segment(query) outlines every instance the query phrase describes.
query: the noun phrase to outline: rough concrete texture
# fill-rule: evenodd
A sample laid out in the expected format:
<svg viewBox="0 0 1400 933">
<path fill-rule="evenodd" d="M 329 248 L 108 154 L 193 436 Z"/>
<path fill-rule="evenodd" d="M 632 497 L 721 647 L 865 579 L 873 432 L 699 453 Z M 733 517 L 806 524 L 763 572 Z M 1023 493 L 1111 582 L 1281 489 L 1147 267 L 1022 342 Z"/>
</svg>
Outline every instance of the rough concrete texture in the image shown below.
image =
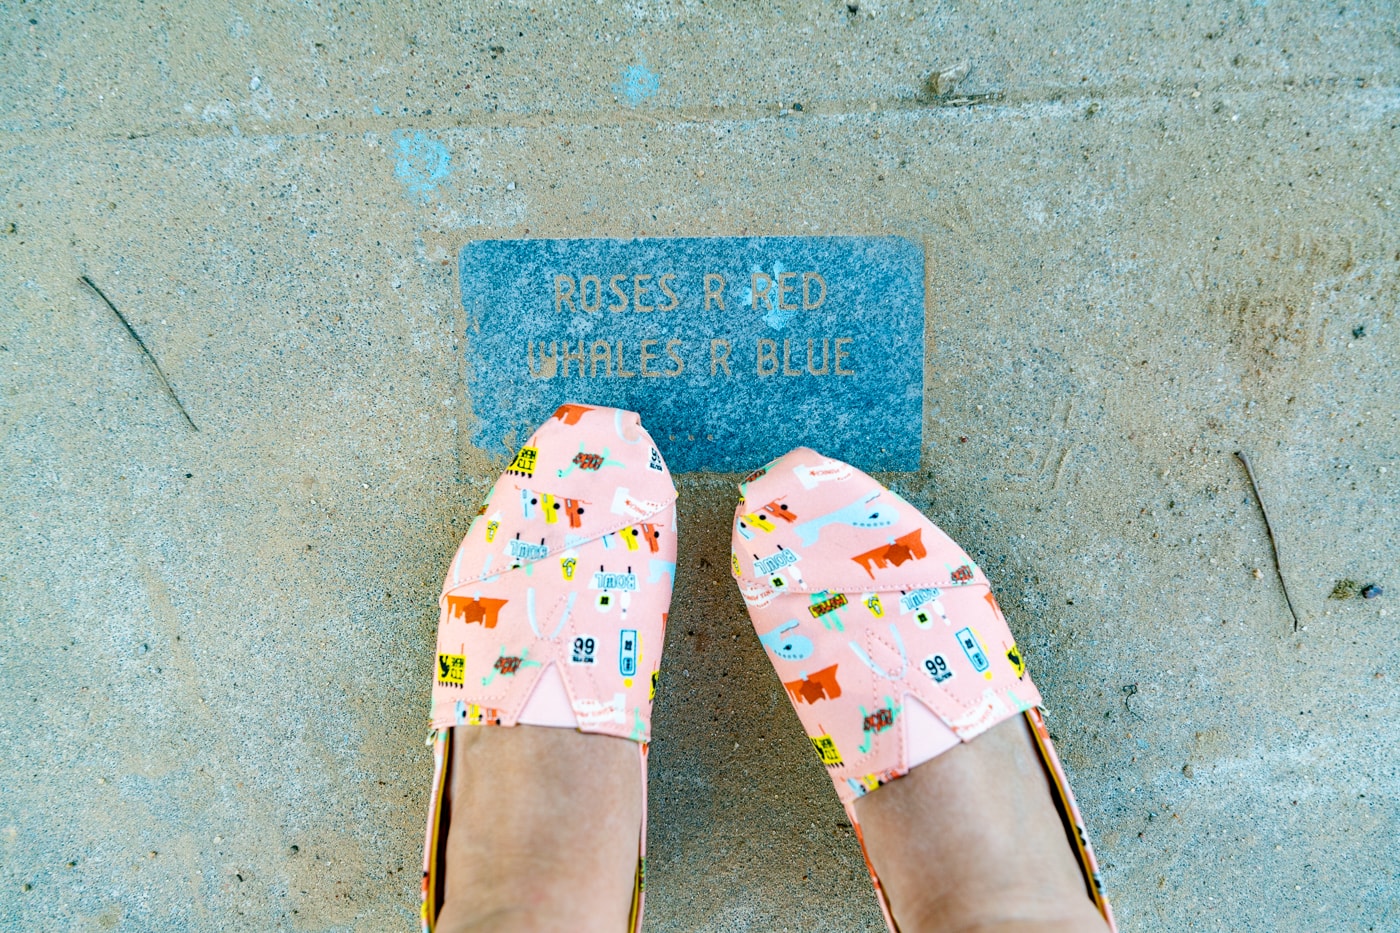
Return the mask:
<svg viewBox="0 0 1400 933">
<path fill-rule="evenodd" d="M 439 576 L 505 454 L 462 441 L 484 398 L 464 397 L 456 250 L 474 237 L 897 233 L 925 244 L 929 273 L 923 469 L 884 477 L 966 546 L 992 577 L 1046 699 L 1125 930 L 1394 930 L 1400 925 L 1397 646 L 1397 541 L 1400 57 L 1395 4 L 1284 2 L 1037 6 L 826 1 L 801 4 L 516 4 L 466 13 L 461 5 L 9 4 L 0 15 L 2 452 L 0 503 L 0 928 L 27 930 L 401 930 L 413 924 L 429 758 L 423 746 Z M 879 930 L 854 838 L 757 644 L 725 567 L 733 476 L 681 476 L 684 537 L 653 746 L 650 930 Z M 200 429 L 190 431 L 113 315 L 77 282 L 89 274 L 136 326 Z M 1304 628 L 1294 635 L 1257 504 L 1233 451 L 1251 452 Z M 934 99 L 924 79 L 965 59 L 972 71 L 950 97 Z M 1344 579 L 1388 589 L 1380 599 L 1328 599 Z"/>
</svg>

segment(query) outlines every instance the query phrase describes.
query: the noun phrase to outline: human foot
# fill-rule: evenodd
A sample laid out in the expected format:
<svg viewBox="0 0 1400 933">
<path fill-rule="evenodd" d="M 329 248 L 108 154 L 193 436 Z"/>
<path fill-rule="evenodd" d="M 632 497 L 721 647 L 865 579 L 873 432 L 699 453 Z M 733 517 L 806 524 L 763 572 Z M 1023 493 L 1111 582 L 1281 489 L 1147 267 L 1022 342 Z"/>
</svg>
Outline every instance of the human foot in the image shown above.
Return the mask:
<svg viewBox="0 0 1400 933">
<path fill-rule="evenodd" d="M 1014 716 L 971 741 L 913 768 L 907 775 L 854 802 L 864 848 L 902 933 L 925 931 L 1040 931 L 1044 933 L 1105 933 L 1106 923 L 1086 894 L 1086 879 L 1069 840 L 1028 721 Z"/>
<path fill-rule="evenodd" d="M 733 570 L 761 641 L 859 834 L 861 827 L 855 803 L 877 789 L 881 795 L 912 770 L 962 746 L 961 758 L 978 762 L 1001 743 L 995 739 L 969 753 L 965 745 L 1022 713 L 1053 794 L 1048 812 L 1064 814 L 1060 839 L 1073 841 L 1082 871 L 1081 886 L 1111 925 L 1111 912 L 1099 891 L 1095 868 L 1074 803 L 1038 709 L 1041 701 L 983 572 L 951 539 L 897 495 L 849 465 L 800 447 L 745 479 L 733 532 Z M 880 866 L 872 865 L 872 879 L 880 892 Z M 881 902 L 893 930 L 889 903 L 881 892 Z M 1006 791 L 1019 800 L 1024 789 L 1014 785 Z M 960 814 L 974 825 L 981 814 Z M 917 779 L 899 798 L 925 783 Z"/>
<path fill-rule="evenodd" d="M 453 728 L 444 901 L 435 929 L 443 933 L 552 930 L 609 933 L 627 930 L 638 872 L 638 842 L 643 824 L 643 779 L 634 742 L 565 729 L 528 726 L 512 729 L 481 729 L 463 726 Z"/>
<path fill-rule="evenodd" d="M 621 903 L 629 909 L 632 929 L 640 922 L 645 838 L 645 753 L 675 566 L 675 490 L 665 464 L 634 412 L 571 404 L 562 406 L 521 448 L 480 509 L 450 566 L 440 602 L 432 717 L 435 770 L 425 845 L 423 927 L 433 931 L 441 907 L 453 923 L 484 920 L 491 929 L 581 928 L 578 905 L 558 916 L 559 891 L 583 899 L 598 894 L 611 902 L 617 868 L 611 861 L 618 840 L 630 834 L 633 887 Z M 598 891 L 580 891 L 572 883 L 581 864 L 597 872 Z M 518 726 L 499 736 L 468 735 L 475 726 Z M 578 811 L 552 826 L 561 808 Z"/>
</svg>

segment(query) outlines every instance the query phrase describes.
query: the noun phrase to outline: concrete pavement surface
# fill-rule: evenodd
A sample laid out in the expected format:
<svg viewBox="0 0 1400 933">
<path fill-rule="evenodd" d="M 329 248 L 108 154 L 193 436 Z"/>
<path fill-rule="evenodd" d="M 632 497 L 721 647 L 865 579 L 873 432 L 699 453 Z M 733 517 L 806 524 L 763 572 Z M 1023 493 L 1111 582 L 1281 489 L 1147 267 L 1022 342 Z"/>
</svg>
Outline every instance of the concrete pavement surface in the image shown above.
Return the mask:
<svg viewBox="0 0 1400 933">
<path fill-rule="evenodd" d="M 429 759 L 424 743 L 438 589 L 448 558 L 509 452 L 470 445 L 470 425 L 494 400 L 466 395 L 457 251 L 477 237 L 899 234 L 922 244 L 928 269 L 923 446 L 919 471 L 880 477 L 927 512 L 987 570 L 1043 693 L 1125 931 L 1400 929 L 1397 616 L 1400 296 L 1400 20 L 1395 3 L 1195 2 L 1188 4 L 810 3 L 148 3 L 8 3 L 0 16 L 0 659 L 0 928 L 18 930 L 388 930 L 414 927 Z M 648 930 L 880 930 L 856 841 L 760 647 L 726 568 L 735 475 L 680 475 L 683 537 L 653 743 Z M 141 336 L 198 430 L 186 423 L 134 342 L 79 276 L 96 282 Z M 1258 503 L 1234 451 L 1250 455 L 1301 623 L 1295 633 Z"/>
</svg>

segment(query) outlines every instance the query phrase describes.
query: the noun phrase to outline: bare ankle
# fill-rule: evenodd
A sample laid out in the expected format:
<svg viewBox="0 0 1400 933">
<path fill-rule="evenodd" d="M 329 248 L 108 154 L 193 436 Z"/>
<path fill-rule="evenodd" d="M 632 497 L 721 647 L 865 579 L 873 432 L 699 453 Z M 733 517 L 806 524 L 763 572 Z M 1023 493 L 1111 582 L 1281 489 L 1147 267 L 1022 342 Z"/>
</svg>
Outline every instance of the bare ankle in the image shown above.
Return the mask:
<svg viewBox="0 0 1400 933">
<path fill-rule="evenodd" d="M 904 933 L 917 933 L 936 930 L 942 933 L 1103 933 L 1105 926 L 1101 917 L 1091 909 L 1089 915 L 1074 919 L 1044 917 L 1032 919 L 1019 919 L 992 921 L 976 921 L 971 924 L 953 927 L 947 926 L 945 921 L 937 919 L 909 925 L 901 921 L 900 930 Z"/>
<path fill-rule="evenodd" d="M 901 933 L 924 933 L 931 930 L 940 933 L 1105 933 L 1106 927 L 1103 920 L 1087 897 L 1058 898 L 1055 902 L 1020 900 L 1013 891 L 1006 891 L 999 900 L 974 903 L 938 901 L 906 907 L 896 913 Z"/>
<path fill-rule="evenodd" d="M 444 899 L 437 927 L 455 933 L 480 930 L 534 931 L 568 930 L 613 933 L 625 929 L 630 912 L 642 821 L 641 778 L 638 747 L 627 740 L 547 727 L 520 726 L 507 729 L 454 728 Z"/>
<path fill-rule="evenodd" d="M 1086 882 L 1050 792 L 1049 784 L 1024 719 L 1015 717 L 975 739 L 913 769 L 908 775 L 855 802 L 868 854 L 902 931 L 949 930 L 971 933 L 1019 933 L 1031 931 L 1102 932 L 1106 927 L 1089 897 Z"/>
<path fill-rule="evenodd" d="M 444 902 L 434 929 L 436 933 L 494 933 L 498 931 L 515 931 L 519 933 L 534 929 L 531 918 L 527 917 L 523 906 L 519 904 L 497 907 L 489 907 L 476 903 L 472 903 L 459 898 Z"/>
<path fill-rule="evenodd" d="M 625 928 L 600 917 L 585 917 L 575 908 L 562 908 L 558 905 L 530 903 L 527 899 L 510 905 L 488 906 L 478 903 L 449 902 L 444 904 L 435 928 L 435 933 L 595 933 L 618 933 Z"/>
</svg>

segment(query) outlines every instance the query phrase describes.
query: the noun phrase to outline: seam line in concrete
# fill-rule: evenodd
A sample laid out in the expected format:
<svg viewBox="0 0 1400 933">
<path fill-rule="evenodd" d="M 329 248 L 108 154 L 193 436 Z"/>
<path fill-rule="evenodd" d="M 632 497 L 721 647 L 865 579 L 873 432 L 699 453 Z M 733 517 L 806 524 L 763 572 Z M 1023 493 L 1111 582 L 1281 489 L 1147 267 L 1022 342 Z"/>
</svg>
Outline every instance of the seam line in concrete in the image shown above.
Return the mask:
<svg viewBox="0 0 1400 933">
<path fill-rule="evenodd" d="M 153 138 L 180 139 L 285 137 L 389 131 L 410 127 L 427 130 L 560 129 L 585 129 L 636 126 L 672 127 L 772 121 L 811 122 L 836 117 L 866 116 L 874 119 L 900 114 L 957 114 L 973 111 L 986 116 L 1021 113 L 1042 105 L 1059 105 L 1067 109 L 1109 103 L 1140 107 L 1193 100 L 1189 94 L 1114 95 L 1090 92 L 1068 97 L 1054 91 L 1042 94 L 1006 94 L 998 99 L 963 104 L 908 100 L 889 101 L 873 110 L 851 103 L 796 115 L 790 111 L 758 107 L 685 109 L 649 112 L 615 111 L 583 111 L 529 115 L 509 112 L 479 112 L 456 119 L 446 116 L 386 116 L 263 121 L 250 133 L 242 123 L 183 124 L 149 129 L 111 130 L 74 123 L 58 126 L 24 126 L 13 120 L 0 125 L 0 134 L 38 136 L 41 142 L 52 142 L 73 135 L 114 142 Z M 1342 97 L 1400 107 L 1400 85 L 1371 85 L 1365 88 L 1342 89 Z M 1245 91 L 1203 90 L 1200 97 L 1229 95 L 1239 109 L 1260 101 L 1278 102 L 1274 89 L 1256 88 Z M 1295 87 L 1287 93 L 1292 97 L 1336 90 L 1335 86 Z"/>
</svg>

